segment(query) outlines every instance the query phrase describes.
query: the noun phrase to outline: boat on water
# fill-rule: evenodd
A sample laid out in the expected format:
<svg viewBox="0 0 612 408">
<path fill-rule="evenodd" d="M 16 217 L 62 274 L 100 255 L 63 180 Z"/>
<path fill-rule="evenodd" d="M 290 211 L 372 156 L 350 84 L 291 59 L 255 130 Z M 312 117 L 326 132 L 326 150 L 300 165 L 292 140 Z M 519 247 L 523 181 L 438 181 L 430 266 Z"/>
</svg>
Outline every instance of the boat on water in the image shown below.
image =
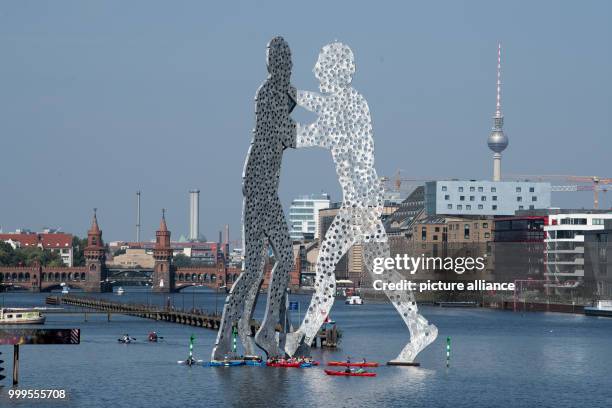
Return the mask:
<svg viewBox="0 0 612 408">
<path fill-rule="evenodd" d="M 120 286 L 117 290 L 117 295 L 123 295 L 125 292 L 125 290 L 121 287 Z"/>
<path fill-rule="evenodd" d="M 28 308 L 0 308 L 0 325 L 29 324 L 44 324 L 46 318 L 39 310 Z"/>
<path fill-rule="evenodd" d="M 594 306 L 584 306 L 584 314 L 589 316 L 593 316 L 612 317 L 612 300 L 599 300 L 595 302 Z"/>
<path fill-rule="evenodd" d="M 126 344 L 130 344 L 136 341 L 136 338 L 132 337 L 127 334 L 126 334 L 116 340 L 120 343 Z"/>
<path fill-rule="evenodd" d="M 350 376 L 371 377 L 375 377 L 377 374 L 373 372 L 365 372 L 351 371 L 349 372 L 343 371 L 327 370 L 328 369 L 324 370 L 327 375 L 334 376 Z"/>
<path fill-rule="evenodd" d="M 205 366 L 214 367 L 224 367 L 239 366 L 246 365 L 245 361 L 241 360 L 224 360 L 222 361 L 211 361 L 207 363 L 205 363 Z"/>
<path fill-rule="evenodd" d="M 378 367 L 380 363 L 374 362 L 348 362 L 332 361 L 327 363 L 328 366 L 359 367 Z"/>
<path fill-rule="evenodd" d="M 69 287 L 67 285 L 63 285 L 62 288 L 61 293 L 64 294 L 69 294 L 70 292 Z"/>
<path fill-rule="evenodd" d="M 345 301 L 345 304 L 350 305 L 361 305 L 364 303 L 363 302 L 362 298 L 358 295 L 351 295 L 353 296 L 348 296 Z"/>
</svg>

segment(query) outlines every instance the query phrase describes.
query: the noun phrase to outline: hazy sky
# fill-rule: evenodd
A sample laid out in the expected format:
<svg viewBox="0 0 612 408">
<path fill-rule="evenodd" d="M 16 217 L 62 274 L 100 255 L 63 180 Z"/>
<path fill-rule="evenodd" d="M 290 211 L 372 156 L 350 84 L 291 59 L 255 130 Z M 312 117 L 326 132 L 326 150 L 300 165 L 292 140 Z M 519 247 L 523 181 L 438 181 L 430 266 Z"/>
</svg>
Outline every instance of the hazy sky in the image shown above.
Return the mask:
<svg viewBox="0 0 612 408">
<path fill-rule="evenodd" d="M 392 175 L 399 167 L 405 177 L 491 178 L 492 160 L 486 142 L 494 114 L 497 40 L 503 42 L 503 107 L 510 144 L 502 159 L 503 173 L 596 175 L 610 177 L 612 90 L 612 1 L 507 1 L 434 2 L 336 1 L 273 2 L 265 1 L 31 1 L 18 0 L 0 2 L 0 147 L 2 176 L 0 180 L 0 225 L 6 232 L 19 227 L 37 229 L 48 226 L 83 235 L 89 225 L 92 208 L 97 206 L 105 240 L 134 239 L 135 190 L 142 190 L 143 238 L 151 238 L 159 222 L 161 207 L 166 207 L 169 226 L 175 237 L 188 231 L 188 189 L 201 189 L 201 229 L 212 240 L 224 223 L 230 223 L 233 239 L 238 235 L 241 210 L 241 173 L 254 122 L 254 92 L 266 76 L 265 45 L 272 36 L 283 35 L 292 47 L 294 62 L 293 84 L 302 89 L 317 89 L 312 69 L 321 46 L 336 39 L 350 44 L 358 62 L 354 85 L 368 100 L 374 123 L 377 167 L 380 175 Z M 280 195 L 286 204 L 297 194 L 327 191 L 339 199 L 339 190 L 330 155 L 326 151 L 310 149 L 285 154 Z M 554 194 L 554 205 L 592 206 L 591 193 Z M 297 119 L 313 119 L 297 112 Z"/>
</svg>

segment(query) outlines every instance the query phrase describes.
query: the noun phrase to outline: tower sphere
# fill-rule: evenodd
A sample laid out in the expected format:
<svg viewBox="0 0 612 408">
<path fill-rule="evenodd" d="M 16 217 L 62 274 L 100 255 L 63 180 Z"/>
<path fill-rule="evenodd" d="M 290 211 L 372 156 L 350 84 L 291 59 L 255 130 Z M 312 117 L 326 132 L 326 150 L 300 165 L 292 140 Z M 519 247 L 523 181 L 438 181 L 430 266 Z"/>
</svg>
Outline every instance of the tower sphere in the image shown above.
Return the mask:
<svg viewBox="0 0 612 408">
<path fill-rule="evenodd" d="M 509 142 L 508 138 L 501 129 L 493 129 L 490 134 L 487 141 L 488 146 L 492 151 L 496 153 L 500 153 L 507 148 Z"/>
</svg>

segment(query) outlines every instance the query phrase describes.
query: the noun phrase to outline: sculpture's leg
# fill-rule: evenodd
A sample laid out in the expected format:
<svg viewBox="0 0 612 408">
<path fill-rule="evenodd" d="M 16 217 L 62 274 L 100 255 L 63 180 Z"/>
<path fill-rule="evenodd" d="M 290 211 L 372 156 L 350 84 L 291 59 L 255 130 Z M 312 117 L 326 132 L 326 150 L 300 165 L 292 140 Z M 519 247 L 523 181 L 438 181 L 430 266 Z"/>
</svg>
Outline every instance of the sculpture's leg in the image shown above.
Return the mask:
<svg viewBox="0 0 612 408">
<path fill-rule="evenodd" d="M 225 302 L 221 322 L 216 341 L 212 354 L 211 360 L 220 360 L 232 352 L 232 340 L 231 336 L 233 327 L 238 323 L 239 318 L 243 317 L 247 298 L 252 298 L 253 287 L 259 287 L 261 281 L 262 271 L 262 262 L 261 258 L 263 250 L 264 240 L 264 236 L 256 226 L 251 228 L 254 224 L 249 223 L 250 219 L 245 218 L 245 268 L 234 284 Z M 250 325 L 247 334 L 244 330 L 244 325 L 242 325 L 242 331 L 239 325 L 239 335 L 245 349 L 245 353 L 254 352 L 254 348 L 251 343 L 250 332 Z M 257 291 L 254 292 L 256 297 Z"/>
<path fill-rule="evenodd" d="M 255 343 L 266 352 L 269 357 L 277 357 L 284 356 L 284 351 L 279 346 L 279 338 L 276 333 L 276 325 L 286 323 L 281 321 L 281 311 L 283 311 L 283 317 L 286 306 L 286 291 L 289 281 L 289 274 L 293 266 L 293 250 L 287 226 L 280 201 L 271 207 L 273 224 L 274 225 L 268 226 L 269 232 L 268 238 L 274 254 L 276 262 L 272 270 L 268 290 L 266 309 L 264 317 L 261 326 L 255 336 Z"/>
<path fill-rule="evenodd" d="M 419 352 L 420 352 L 436 339 L 438 331 L 435 325 L 429 323 L 423 316 L 418 313 L 418 309 L 414 295 L 411 291 L 401 290 L 395 291 L 385 290 L 385 293 L 404 321 L 408 328 L 410 333 L 410 341 L 399 354 L 394 361 L 404 363 L 412 363 Z M 375 274 L 373 270 L 374 258 L 386 258 L 390 257 L 390 250 L 386 235 L 383 230 L 378 242 L 368 242 L 364 243 L 364 259 L 366 267 L 371 276 L 372 280 L 380 280 L 387 283 L 399 283 L 404 278 L 400 273 L 395 270 L 386 270 L 381 274 Z"/>
<path fill-rule="evenodd" d="M 345 209 L 341 209 L 334 219 L 320 247 L 316 267 L 315 290 L 310 304 L 299 329 L 295 332 L 286 334 L 285 350 L 288 355 L 293 356 L 300 346 L 305 346 L 305 351 L 311 345 L 332 307 L 335 297 L 336 288 L 335 269 L 338 262 L 356 241 L 356 235 L 353 228 L 354 222 L 351 218 L 349 211 Z"/>
<path fill-rule="evenodd" d="M 261 249 L 259 272 L 259 282 L 249 287 L 247 295 L 245 297 L 244 308 L 243 312 L 238 321 L 238 334 L 243 345 L 245 356 L 254 356 L 259 354 L 256 351 L 256 346 L 253 335 L 251 323 L 253 315 L 257 302 L 263 279 L 265 263 L 265 259 L 267 248 L 267 241 L 263 238 Z"/>
</svg>

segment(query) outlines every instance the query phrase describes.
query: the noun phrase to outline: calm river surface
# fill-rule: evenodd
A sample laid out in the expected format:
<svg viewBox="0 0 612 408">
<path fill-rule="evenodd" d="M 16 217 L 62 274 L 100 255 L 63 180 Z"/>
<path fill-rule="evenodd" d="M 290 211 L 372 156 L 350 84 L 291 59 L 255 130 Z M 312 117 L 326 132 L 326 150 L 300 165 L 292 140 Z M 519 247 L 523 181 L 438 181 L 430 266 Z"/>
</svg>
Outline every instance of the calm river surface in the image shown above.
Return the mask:
<svg viewBox="0 0 612 408">
<path fill-rule="evenodd" d="M 81 328 L 81 344 L 76 346 L 25 346 L 21 348 L 20 389 L 65 389 L 70 398 L 64 401 L 9 401 L 12 346 L 0 346 L 8 378 L 0 383 L 0 406 L 41 407 L 182 407 L 229 406 L 414 407 L 612 407 L 612 319 L 549 313 L 517 313 L 477 309 L 445 309 L 423 306 L 422 313 L 439 328 L 439 338 L 418 356 L 422 367 L 379 367 L 376 378 L 327 377 L 321 368 L 291 369 L 256 367 L 215 368 L 179 366 L 176 361 L 186 359 L 188 339 L 192 333 L 196 335 L 195 356 L 208 361 L 216 333 L 210 330 L 117 315 L 108 323 L 105 315 L 89 316 L 85 323 L 82 315 L 48 315 L 45 328 Z M 337 301 L 331 314 L 344 334 L 340 348 L 335 350 L 313 349 L 313 356 L 320 361 L 345 359 L 347 355 L 382 362 L 394 358 L 407 341 L 407 329 L 388 303 L 368 302 L 362 306 L 349 306 Z M 175 307 L 196 307 L 213 311 L 222 306 L 224 295 L 210 291 L 188 292 L 172 295 Z M 163 304 L 164 296 L 127 286 L 125 295 L 103 294 L 97 296 L 132 302 Z M 7 306 L 28 306 L 43 305 L 46 294 L 0 293 L 0 302 Z M 452 357 L 450 369 L 445 366 L 446 336 L 452 338 Z M 128 345 L 119 344 L 116 339 L 124 333 L 136 337 L 138 342 Z M 156 344 L 145 341 L 147 333 L 155 329 L 164 339 Z M 293 296 L 291 300 L 300 300 L 302 310 L 307 307 L 309 296 Z M 258 318 L 264 308 L 262 300 L 258 306 Z"/>
</svg>

